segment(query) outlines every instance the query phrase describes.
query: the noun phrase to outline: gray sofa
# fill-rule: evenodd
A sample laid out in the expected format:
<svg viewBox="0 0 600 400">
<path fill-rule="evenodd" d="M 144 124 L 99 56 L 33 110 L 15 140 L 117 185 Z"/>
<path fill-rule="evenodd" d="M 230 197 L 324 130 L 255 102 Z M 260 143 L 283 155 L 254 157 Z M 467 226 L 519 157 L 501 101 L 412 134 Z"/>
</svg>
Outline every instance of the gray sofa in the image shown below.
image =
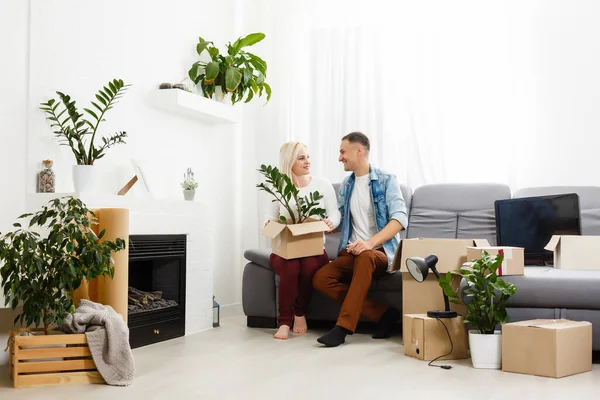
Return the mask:
<svg viewBox="0 0 600 400">
<path fill-rule="evenodd" d="M 408 187 L 403 186 L 402 191 L 409 210 L 409 228 L 401 233 L 402 238 L 426 237 L 431 238 L 484 238 L 494 245 L 496 241 L 495 233 L 494 200 L 512 198 L 509 186 L 497 184 L 437 184 L 419 187 L 412 193 Z M 525 276 L 513 276 L 505 278 L 517 286 L 518 292 L 509 302 L 508 313 L 512 321 L 539 318 L 565 318 L 591 321 L 593 325 L 593 350 L 600 350 L 600 271 L 556 270 L 550 267 L 525 267 Z M 275 327 L 277 314 L 277 292 L 278 278 L 269 264 L 270 249 L 250 249 L 243 254 L 248 261 L 243 272 L 242 295 L 243 307 L 248 327 Z M 513 197 L 523 197 L 556 193 L 579 193 L 583 234 L 600 236 L 600 187 L 546 187 L 522 189 L 514 193 Z M 370 289 L 369 295 L 399 309 L 402 307 L 402 278 L 397 272 L 374 280 Z M 311 321 L 335 321 L 340 308 L 337 303 L 315 292 L 306 317 Z M 331 259 L 335 259 L 340 238 L 338 234 L 327 235 L 326 249 Z"/>
</svg>

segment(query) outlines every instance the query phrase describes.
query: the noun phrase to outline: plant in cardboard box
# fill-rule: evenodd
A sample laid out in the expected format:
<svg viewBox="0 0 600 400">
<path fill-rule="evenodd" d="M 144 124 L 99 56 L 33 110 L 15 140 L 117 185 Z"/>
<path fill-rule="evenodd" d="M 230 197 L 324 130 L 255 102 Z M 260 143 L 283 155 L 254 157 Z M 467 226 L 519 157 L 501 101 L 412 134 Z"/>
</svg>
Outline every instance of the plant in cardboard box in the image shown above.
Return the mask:
<svg viewBox="0 0 600 400">
<path fill-rule="evenodd" d="M 323 232 L 330 230 L 325 222 L 318 220 L 326 218 L 326 210 L 320 207 L 320 200 L 324 197 L 317 191 L 311 192 L 302 198 L 299 189 L 295 187 L 290 177 L 286 174 L 282 173 L 275 167 L 262 165 L 258 171 L 265 177 L 265 182 L 257 185 L 258 189 L 268 193 L 273 197 L 272 201 L 280 203 L 280 210 L 285 210 L 286 215 L 280 215 L 278 221 L 269 221 L 260 233 L 272 239 L 272 252 L 285 259 L 290 259 L 322 254 L 323 250 Z"/>
<path fill-rule="evenodd" d="M 97 223 L 95 216 L 80 199 L 69 197 L 53 199 L 37 213 L 20 215 L 19 219 L 24 220 L 29 219 L 28 228 L 23 228 L 20 222 L 13 223 L 16 230 L 0 235 L 0 275 L 6 304 L 15 309 L 21 304 L 23 309 L 14 320 L 15 325 L 18 321 L 24 326 L 43 326 L 45 334 L 49 334 L 52 327 L 62 327 L 63 316 L 74 310 L 72 291 L 78 288 L 84 278 L 89 280 L 102 275 L 115 276 L 111 253 L 125 249 L 125 241 L 119 237 L 114 241 L 100 241 L 104 235 L 104 230 L 97 235 L 91 227 Z M 47 232 L 47 236 L 41 234 L 35 230 Z"/>
<path fill-rule="evenodd" d="M 495 328 L 501 324 L 508 322 L 508 316 L 506 306 L 508 299 L 518 291 L 514 285 L 505 281 L 496 274 L 505 256 L 501 250 L 494 258 L 483 250 L 481 258 L 473 260 L 470 266 L 464 266 L 458 272 L 464 279 L 466 286 L 462 290 L 467 310 L 464 322 L 469 324 L 472 328 L 469 332 L 469 341 L 473 366 L 477 368 L 501 368 L 501 332 Z M 439 279 L 440 286 L 452 303 L 461 304 L 459 293 L 452 288 L 452 274 L 449 273 Z"/>
</svg>

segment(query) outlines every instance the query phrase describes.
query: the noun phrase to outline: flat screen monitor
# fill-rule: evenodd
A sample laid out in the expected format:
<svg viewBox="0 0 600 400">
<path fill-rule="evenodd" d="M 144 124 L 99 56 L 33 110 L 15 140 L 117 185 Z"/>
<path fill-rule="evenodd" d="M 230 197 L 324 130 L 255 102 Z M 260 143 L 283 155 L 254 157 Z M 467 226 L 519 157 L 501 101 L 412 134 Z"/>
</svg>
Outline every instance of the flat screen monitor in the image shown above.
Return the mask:
<svg viewBox="0 0 600 400">
<path fill-rule="evenodd" d="M 553 262 L 553 253 L 544 249 L 553 235 L 581 235 L 581 229 L 579 199 L 578 195 L 574 193 L 498 200 L 495 203 L 495 210 L 497 241 L 499 246 L 507 246 L 524 247 L 525 263 L 529 265 L 544 265 Z"/>
</svg>

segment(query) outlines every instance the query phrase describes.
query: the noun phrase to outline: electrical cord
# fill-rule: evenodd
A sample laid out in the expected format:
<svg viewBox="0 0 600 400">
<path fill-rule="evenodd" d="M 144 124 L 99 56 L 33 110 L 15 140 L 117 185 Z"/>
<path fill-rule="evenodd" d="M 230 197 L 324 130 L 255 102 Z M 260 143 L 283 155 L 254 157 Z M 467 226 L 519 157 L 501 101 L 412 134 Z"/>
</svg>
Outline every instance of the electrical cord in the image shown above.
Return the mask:
<svg viewBox="0 0 600 400">
<path fill-rule="evenodd" d="M 453 342 L 450 334 L 448 329 L 446 325 L 440 318 L 436 318 L 437 321 L 441 323 L 444 327 L 447 333 L 448 338 L 450 342 L 450 351 L 447 353 L 439 356 L 432 360 L 428 363 L 428 366 L 437 367 L 448 370 L 452 368 L 452 366 L 448 365 L 433 365 L 434 362 L 443 357 L 445 357 L 449 355 L 453 352 Z"/>
</svg>

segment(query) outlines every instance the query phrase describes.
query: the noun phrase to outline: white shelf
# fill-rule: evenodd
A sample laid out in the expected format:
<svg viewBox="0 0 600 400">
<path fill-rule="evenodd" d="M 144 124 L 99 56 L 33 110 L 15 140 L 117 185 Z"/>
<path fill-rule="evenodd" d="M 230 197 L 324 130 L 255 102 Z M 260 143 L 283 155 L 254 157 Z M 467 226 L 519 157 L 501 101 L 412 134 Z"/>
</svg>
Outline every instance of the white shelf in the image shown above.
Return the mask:
<svg viewBox="0 0 600 400">
<path fill-rule="evenodd" d="M 215 100 L 206 98 L 199 94 L 192 93 L 177 89 L 156 89 L 150 92 L 151 103 L 157 108 L 164 110 L 181 114 L 190 117 L 202 120 L 209 123 L 238 123 L 241 119 L 241 110 L 238 108 L 228 103 L 222 103 Z"/>
</svg>

